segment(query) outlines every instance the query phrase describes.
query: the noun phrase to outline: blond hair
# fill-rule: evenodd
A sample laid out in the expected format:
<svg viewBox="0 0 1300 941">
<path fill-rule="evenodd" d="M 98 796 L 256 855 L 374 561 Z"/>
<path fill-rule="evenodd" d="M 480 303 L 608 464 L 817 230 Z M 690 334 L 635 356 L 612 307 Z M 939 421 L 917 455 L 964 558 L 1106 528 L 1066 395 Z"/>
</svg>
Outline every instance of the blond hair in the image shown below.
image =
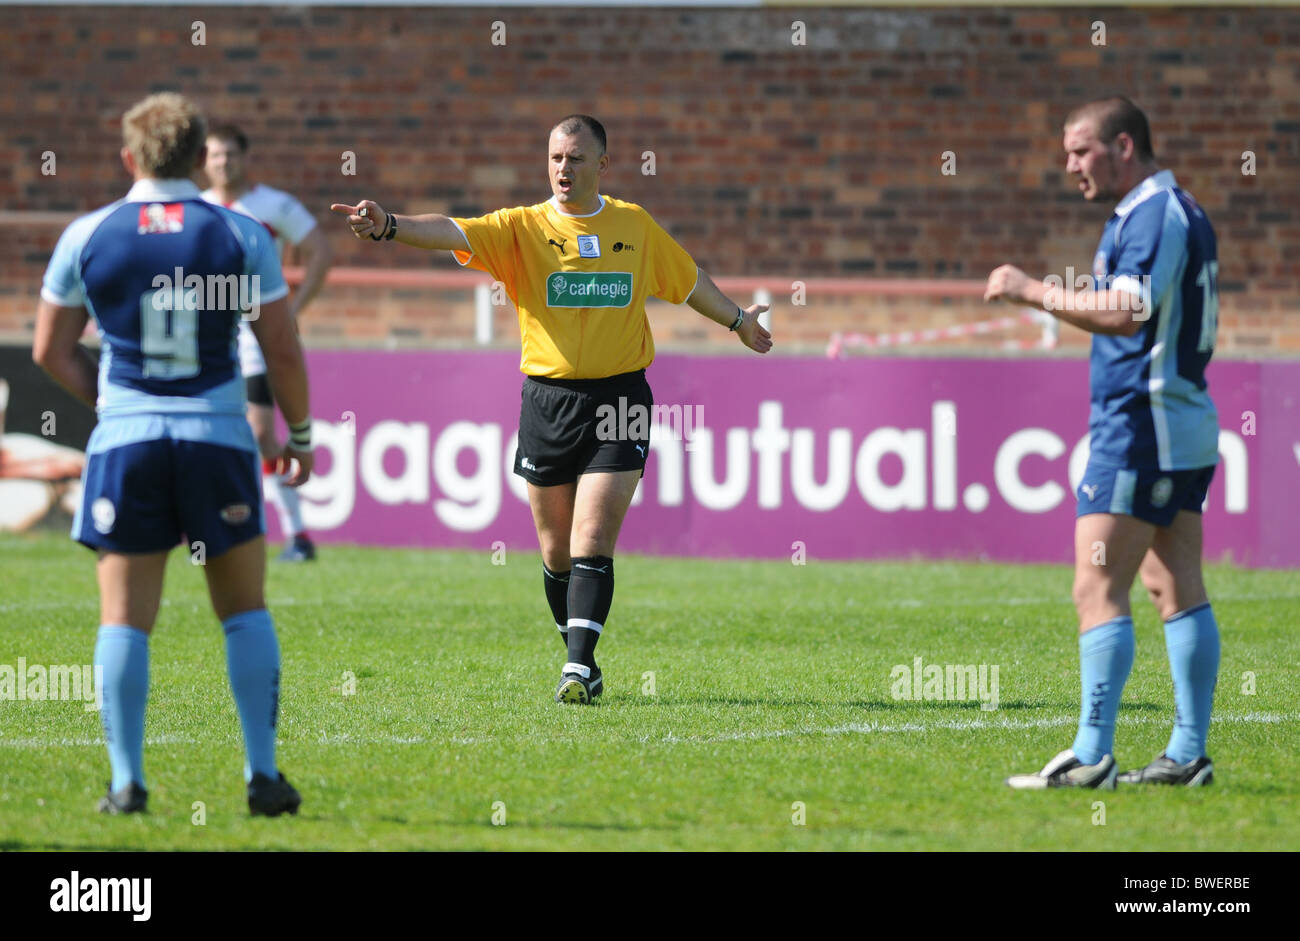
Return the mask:
<svg viewBox="0 0 1300 941">
<path fill-rule="evenodd" d="M 169 92 L 151 95 L 136 104 L 123 116 L 122 123 L 124 144 L 133 156 L 139 170 L 144 176 L 162 179 L 188 178 L 194 170 L 200 152 L 206 142 L 206 121 L 196 106 L 182 95 Z"/>
</svg>

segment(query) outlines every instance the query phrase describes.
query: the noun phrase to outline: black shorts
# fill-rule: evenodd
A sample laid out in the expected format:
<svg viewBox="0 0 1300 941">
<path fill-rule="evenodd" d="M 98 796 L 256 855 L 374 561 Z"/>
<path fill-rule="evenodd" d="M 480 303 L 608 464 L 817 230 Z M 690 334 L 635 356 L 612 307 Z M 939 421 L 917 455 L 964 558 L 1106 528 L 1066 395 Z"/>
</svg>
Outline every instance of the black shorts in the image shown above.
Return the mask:
<svg viewBox="0 0 1300 941">
<path fill-rule="evenodd" d="M 584 472 L 644 471 L 648 451 L 654 400 L 643 370 L 600 379 L 571 380 L 527 377 L 523 383 L 518 445 L 514 462 L 514 473 L 539 486 L 552 486 L 574 482 Z"/>
<path fill-rule="evenodd" d="M 275 405 L 266 372 L 245 377 L 247 401 L 251 404 L 271 407 Z"/>
</svg>

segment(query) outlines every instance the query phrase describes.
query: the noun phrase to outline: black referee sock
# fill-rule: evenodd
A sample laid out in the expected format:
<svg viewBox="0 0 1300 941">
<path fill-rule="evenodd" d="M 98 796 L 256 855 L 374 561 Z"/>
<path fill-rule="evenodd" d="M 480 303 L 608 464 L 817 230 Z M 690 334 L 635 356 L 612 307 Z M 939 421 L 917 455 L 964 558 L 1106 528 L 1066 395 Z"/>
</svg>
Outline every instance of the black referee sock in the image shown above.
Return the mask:
<svg viewBox="0 0 1300 941">
<path fill-rule="evenodd" d="M 607 556 L 573 557 L 567 601 L 568 611 L 568 661 L 591 667 L 595 665 L 594 651 L 612 604 L 614 585 L 613 559 Z"/>
<path fill-rule="evenodd" d="M 570 572 L 553 572 L 543 564 L 545 594 L 559 632 L 561 641 L 567 647 L 568 623 L 568 605 L 567 598 L 570 586 Z"/>
</svg>

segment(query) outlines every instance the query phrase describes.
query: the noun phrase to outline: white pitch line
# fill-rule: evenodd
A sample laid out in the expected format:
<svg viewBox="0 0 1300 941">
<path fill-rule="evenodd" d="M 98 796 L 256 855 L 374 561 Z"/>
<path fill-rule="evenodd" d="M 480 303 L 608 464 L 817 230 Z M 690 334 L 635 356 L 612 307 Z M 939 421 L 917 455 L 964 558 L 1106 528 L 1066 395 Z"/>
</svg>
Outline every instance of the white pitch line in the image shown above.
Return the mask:
<svg viewBox="0 0 1300 941">
<path fill-rule="evenodd" d="M 63 747 L 102 747 L 106 744 L 102 738 L 65 738 L 48 740 L 44 739 L 24 738 L 26 739 L 0 739 L 0 748 L 40 748 Z M 211 740 L 201 741 L 191 738 L 173 735 L 163 735 L 145 738 L 147 746 L 179 745 L 211 745 L 215 743 Z M 239 744 L 234 739 L 230 744 Z"/>
<path fill-rule="evenodd" d="M 828 736 L 852 734 L 889 734 L 938 730 L 1027 730 L 1071 726 L 1078 722 L 1076 715 L 1029 720 L 1000 719 L 946 720 L 928 723 L 881 724 L 877 723 L 852 723 L 826 727 L 748 731 L 696 737 L 668 734 L 658 739 L 646 737 L 637 740 L 643 743 L 702 744 L 809 736 Z M 323 735 L 313 742 L 278 742 L 281 747 L 305 745 L 465 745 L 499 743 L 501 739 L 482 736 L 454 736 L 446 739 L 415 736 L 356 737 L 345 734 Z M 27 738 L 23 739 L 0 739 L 0 748 L 104 747 L 104 740 L 87 738 L 46 740 Z M 1300 721 L 1300 714 L 1252 713 L 1212 717 L 1212 723 L 1275 724 Z M 212 739 L 195 739 L 172 735 L 146 738 L 146 746 L 180 745 L 191 746 L 210 746 L 217 743 Z M 1171 723 L 1171 717 L 1120 717 L 1118 724 L 1126 726 Z M 239 745 L 234 738 L 220 742 L 229 745 Z"/>
<path fill-rule="evenodd" d="M 1077 715 L 1030 720 L 1003 719 L 999 720 L 947 720 L 929 723 L 908 723 L 893 725 L 874 723 L 853 723 L 822 728 L 812 727 L 798 729 L 758 730 L 703 737 L 690 737 L 668 736 L 663 740 L 673 743 L 716 743 L 734 741 L 821 735 L 868 734 L 883 734 L 937 730 L 1024 730 L 1050 728 L 1074 725 L 1078 722 Z M 1211 718 L 1214 723 L 1274 724 L 1291 721 L 1300 721 L 1300 715 L 1282 715 L 1262 713 L 1250 713 L 1237 716 L 1218 716 Z M 1171 717 L 1121 717 L 1116 721 L 1121 725 L 1171 724 Z"/>
<path fill-rule="evenodd" d="M 453 737 L 449 739 L 436 739 L 420 736 L 356 737 L 346 734 L 322 736 L 309 744 L 324 745 L 392 745 L 423 744 L 482 744 L 498 741 L 488 737 Z M 30 738 L 0 739 L 0 748 L 31 749 L 49 748 L 104 747 L 103 738 L 84 738 L 63 738 L 50 740 Z M 198 739 L 173 735 L 146 738 L 146 747 L 176 745 L 209 747 L 215 744 L 240 746 L 241 742 L 236 738 L 231 737 L 223 739 Z M 277 748 L 305 743 L 277 740 Z"/>
</svg>

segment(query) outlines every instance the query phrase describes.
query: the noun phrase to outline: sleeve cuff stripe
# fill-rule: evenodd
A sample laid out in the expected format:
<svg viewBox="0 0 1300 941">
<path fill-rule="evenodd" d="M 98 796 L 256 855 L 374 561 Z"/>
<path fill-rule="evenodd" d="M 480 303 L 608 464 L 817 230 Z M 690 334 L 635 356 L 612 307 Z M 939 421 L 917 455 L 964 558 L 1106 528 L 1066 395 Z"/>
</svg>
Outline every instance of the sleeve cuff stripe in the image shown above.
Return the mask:
<svg viewBox="0 0 1300 941">
<path fill-rule="evenodd" d="M 312 217 L 312 224 L 300 232 L 296 240 L 291 240 L 293 245 L 296 247 L 300 245 L 306 238 L 309 235 L 319 227 L 318 222 Z"/>
<path fill-rule="evenodd" d="M 1111 290 L 1121 291 L 1136 297 L 1140 298 L 1144 297 L 1144 293 L 1142 283 L 1135 278 L 1126 275 L 1114 278 L 1110 285 Z"/>
<path fill-rule="evenodd" d="M 47 287 L 42 286 L 40 293 L 40 297 L 44 300 L 52 304 L 63 307 L 78 307 L 83 306 L 84 300 L 78 295 L 72 295 L 62 296 L 57 294 Z"/>
<path fill-rule="evenodd" d="M 464 230 L 454 218 L 448 217 L 461 234 L 466 246 L 464 250 L 458 249 L 453 249 L 453 256 L 459 265 L 463 267 L 467 266 L 474 257 L 474 252 L 467 235 Z M 466 256 L 463 262 L 460 257 L 464 253 Z"/>
<path fill-rule="evenodd" d="M 262 293 L 259 299 L 260 304 L 266 304 L 274 302 L 288 296 L 290 292 L 287 284 L 283 284 L 280 288 L 270 291 Z"/>
<path fill-rule="evenodd" d="M 695 282 L 691 289 L 682 301 L 683 304 L 688 303 L 690 298 L 698 287 L 699 281 L 700 270 L 697 264 L 696 277 Z"/>
</svg>

